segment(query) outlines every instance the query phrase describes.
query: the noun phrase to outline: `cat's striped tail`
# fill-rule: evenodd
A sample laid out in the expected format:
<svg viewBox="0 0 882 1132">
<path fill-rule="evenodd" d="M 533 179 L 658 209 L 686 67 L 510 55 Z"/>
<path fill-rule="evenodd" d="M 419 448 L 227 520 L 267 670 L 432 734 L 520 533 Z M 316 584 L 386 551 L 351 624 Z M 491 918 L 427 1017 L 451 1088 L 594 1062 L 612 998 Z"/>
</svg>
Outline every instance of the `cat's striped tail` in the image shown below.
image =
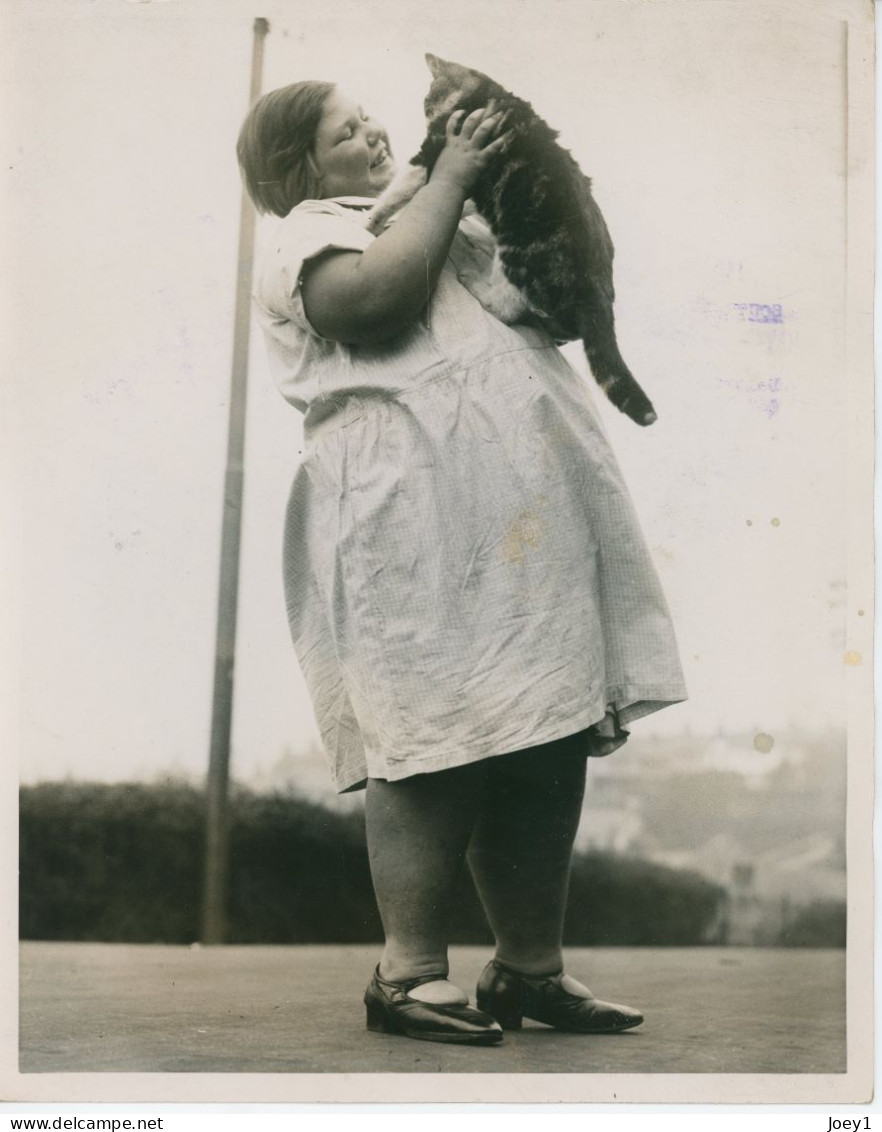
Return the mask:
<svg viewBox="0 0 882 1132">
<path fill-rule="evenodd" d="M 657 415 L 652 404 L 624 362 L 614 338 L 599 342 L 594 338 L 584 338 L 583 344 L 593 375 L 611 403 L 641 426 L 647 426 L 657 421 Z"/>
</svg>

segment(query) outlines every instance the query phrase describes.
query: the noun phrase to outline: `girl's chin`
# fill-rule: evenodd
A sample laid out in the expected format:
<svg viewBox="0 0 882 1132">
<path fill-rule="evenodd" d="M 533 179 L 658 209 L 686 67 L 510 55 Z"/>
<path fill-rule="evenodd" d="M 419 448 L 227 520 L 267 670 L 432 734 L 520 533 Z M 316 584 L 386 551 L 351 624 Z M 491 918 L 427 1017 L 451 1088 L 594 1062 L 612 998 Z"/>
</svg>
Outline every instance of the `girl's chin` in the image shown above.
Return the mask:
<svg viewBox="0 0 882 1132">
<path fill-rule="evenodd" d="M 333 196 L 347 196 L 378 197 L 388 188 L 394 178 L 396 170 L 394 165 L 391 161 L 375 170 L 371 170 L 367 176 L 359 182 L 350 182 L 345 190 L 334 192 Z"/>
<path fill-rule="evenodd" d="M 396 170 L 395 164 L 391 159 L 387 158 L 381 165 L 372 170 L 372 182 L 376 185 L 380 186 L 380 191 L 383 191 L 393 180 Z"/>
</svg>

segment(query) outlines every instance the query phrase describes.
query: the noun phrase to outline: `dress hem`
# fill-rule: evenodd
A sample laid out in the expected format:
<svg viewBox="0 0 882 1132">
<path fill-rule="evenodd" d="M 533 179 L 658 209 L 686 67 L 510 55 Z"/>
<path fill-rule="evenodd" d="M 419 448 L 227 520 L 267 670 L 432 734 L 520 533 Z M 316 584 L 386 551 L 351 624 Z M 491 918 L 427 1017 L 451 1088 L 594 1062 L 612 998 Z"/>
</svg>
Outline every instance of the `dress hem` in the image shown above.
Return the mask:
<svg viewBox="0 0 882 1132">
<path fill-rule="evenodd" d="M 667 707 L 687 701 L 685 689 L 650 687 L 630 689 L 630 694 L 609 697 L 604 707 L 592 710 L 537 734 L 526 744 L 505 745 L 504 749 L 492 748 L 481 754 L 463 749 L 454 752 L 395 760 L 385 759 L 385 774 L 343 775 L 334 784 L 335 791 L 340 794 L 363 790 L 369 778 L 374 777 L 389 781 L 399 781 L 417 775 L 437 772 L 513 753 L 570 737 L 603 723 L 612 711 L 616 724 L 615 738 L 607 737 L 596 743 L 586 736 L 587 757 L 606 757 L 627 742 L 629 734 L 624 725 Z"/>
</svg>

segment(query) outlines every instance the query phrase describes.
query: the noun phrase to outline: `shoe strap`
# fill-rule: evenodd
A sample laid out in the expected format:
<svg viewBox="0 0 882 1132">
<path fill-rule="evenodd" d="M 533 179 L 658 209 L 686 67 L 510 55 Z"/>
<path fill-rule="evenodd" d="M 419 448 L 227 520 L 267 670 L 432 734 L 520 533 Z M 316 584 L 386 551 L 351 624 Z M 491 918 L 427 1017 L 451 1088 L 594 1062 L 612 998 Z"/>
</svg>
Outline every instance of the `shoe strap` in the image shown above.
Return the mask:
<svg viewBox="0 0 882 1132">
<path fill-rule="evenodd" d="M 445 982 L 449 981 L 446 973 L 440 972 L 419 976 L 409 979 L 395 982 L 382 978 L 379 974 L 379 964 L 375 972 L 375 977 L 378 982 L 385 986 L 402 990 L 406 993 L 419 986 L 432 982 L 436 982 L 440 981 Z"/>
<path fill-rule="evenodd" d="M 552 972 L 539 975 L 530 975 L 519 971 L 495 959 L 491 961 L 496 968 L 502 972 L 510 975 L 517 979 L 527 982 L 533 983 L 550 981 L 555 982 L 560 980 L 564 973 L 563 969 Z"/>
</svg>

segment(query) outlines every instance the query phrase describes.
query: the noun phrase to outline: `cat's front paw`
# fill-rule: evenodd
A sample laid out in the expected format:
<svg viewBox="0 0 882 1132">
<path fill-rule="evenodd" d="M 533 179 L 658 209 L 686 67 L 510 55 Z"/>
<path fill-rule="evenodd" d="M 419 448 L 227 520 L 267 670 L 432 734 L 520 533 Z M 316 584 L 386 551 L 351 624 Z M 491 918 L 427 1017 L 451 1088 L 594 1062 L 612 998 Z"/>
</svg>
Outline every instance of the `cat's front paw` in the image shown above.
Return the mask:
<svg viewBox="0 0 882 1132">
<path fill-rule="evenodd" d="M 396 175 L 393 181 L 366 216 L 365 227 L 371 232 L 375 234 L 385 228 L 392 217 L 409 202 L 419 189 L 425 185 L 427 178 L 426 168 L 420 166 L 407 166 Z"/>
</svg>

